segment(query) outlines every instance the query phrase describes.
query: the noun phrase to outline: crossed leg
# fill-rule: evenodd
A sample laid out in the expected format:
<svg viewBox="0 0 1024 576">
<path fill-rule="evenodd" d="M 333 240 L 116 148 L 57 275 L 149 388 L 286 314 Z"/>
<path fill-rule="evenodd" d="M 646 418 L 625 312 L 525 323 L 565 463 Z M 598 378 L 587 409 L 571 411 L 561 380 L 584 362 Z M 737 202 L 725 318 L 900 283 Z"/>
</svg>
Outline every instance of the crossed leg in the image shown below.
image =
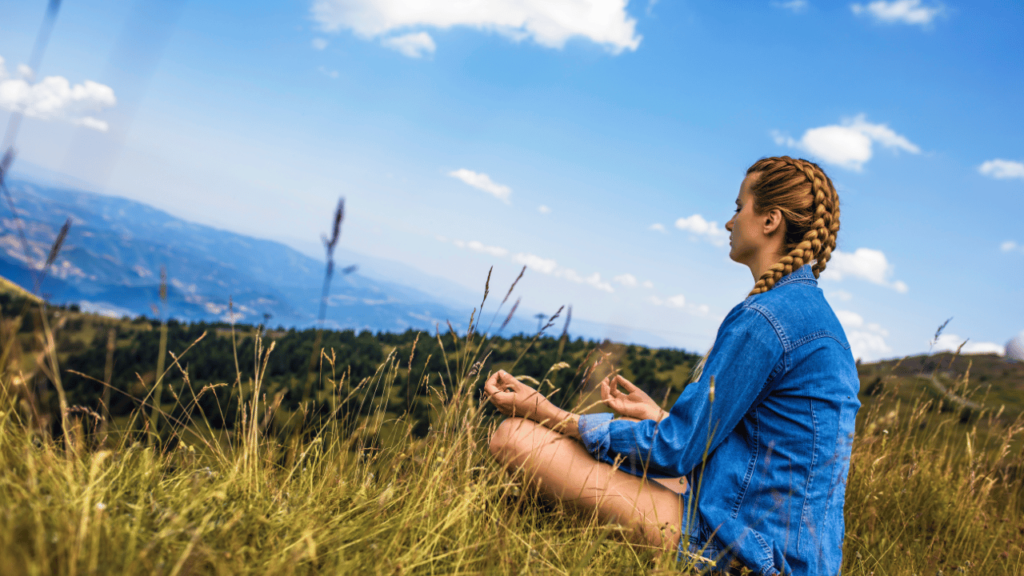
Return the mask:
<svg viewBox="0 0 1024 576">
<path fill-rule="evenodd" d="M 508 418 L 499 425 L 490 439 L 490 449 L 493 455 L 511 471 L 522 473 L 529 483 L 545 497 L 556 500 L 586 512 L 595 510 L 602 521 L 615 522 L 633 529 L 632 541 L 674 551 L 679 541 L 679 529 L 683 511 L 682 493 L 687 486 L 678 479 L 644 479 L 616 469 L 612 466 L 594 459 L 579 442 L 532 421 L 519 418 Z"/>
</svg>

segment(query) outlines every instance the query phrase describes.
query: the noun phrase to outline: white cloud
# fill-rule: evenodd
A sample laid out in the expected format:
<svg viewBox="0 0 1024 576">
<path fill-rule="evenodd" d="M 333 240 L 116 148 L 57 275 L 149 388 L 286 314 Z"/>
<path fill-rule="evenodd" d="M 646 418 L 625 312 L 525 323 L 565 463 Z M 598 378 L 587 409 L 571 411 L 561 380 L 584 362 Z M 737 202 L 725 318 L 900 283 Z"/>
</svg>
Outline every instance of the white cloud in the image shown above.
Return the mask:
<svg viewBox="0 0 1024 576">
<path fill-rule="evenodd" d="M 552 274 L 557 268 L 557 261 L 550 259 L 546 259 L 532 254 L 524 253 L 519 253 L 513 256 L 513 261 L 526 266 L 531 269 L 546 274 Z"/>
<path fill-rule="evenodd" d="M 384 46 L 395 50 L 404 55 L 411 58 L 420 58 L 425 55 L 435 53 L 436 47 L 433 38 L 427 33 L 421 31 L 383 39 L 381 42 Z"/>
<path fill-rule="evenodd" d="M 866 248 L 859 248 L 852 253 L 835 250 L 825 270 L 822 274 L 822 278 L 837 281 L 847 277 L 859 278 L 875 284 L 891 288 L 900 293 L 907 293 L 908 287 L 905 282 L 891 279 L 894 273 L 894 266 L 889 263 L 884 253 L 880 251 Z"/>
<path fill-rule="evenodd" d="M 886 343 L 885 339 L 890 333 L 878 323 L 866 323 L 862 316 L 854 312 L 845 310 L 835 310 L 836 315 L 842 325 L 853 354 L 854 358 L 866 360 L 874 360 L 892 352 L 891 347 Z"/>
<path fill-rule="evenodd" d="M 652 289 L 655 287 L 654 286 L 653 282 L 649 281 L 644 281 L 642 284 L 643 287 L 648 289 Z"/>
<path fill-rule="evenodd" d="M 954 352 L 966 341 L 961 350 L 961 354 L 994 354 L 1005 355 L 1005 349 L 1002 345 L 991 342 L 975 342 L 957 335 L 945 333 L 940 335 L 932 350 L 936 352 L 945 351 Z"/>
<path fill-rule="evenodd" d="M 452 243 L 459 248 L 467 248 L 474 251 L 498 257 L 502 257 L 508 254 L 508 250 L 495 246 L 488 246 L 476 240 L 465 242 L 460 240 L 456 240 Z"/>
<path fill-rule="evenodd" d="M 790 0 L 786 1 L 781 1 L 771 2 L 772 7 L 789 10 L 795 13 L 802 13 L 807 9 L 808 5 L 807 0 Z"/>
<path fill-rule="evenodd" d="M 1018 244 L 1017 242 L 1010 240 L 1003 242 L 1000 246 L 1001 251 L 1006 252 L 1014 252 L 1018 251 L 1024 254 L 1024 245 Z"/>
<path fill-rule="evenodd" d="M 319 72 L 328 77 L 336 80 L 339 76 L 338 70 L 330 70 L 322 66 L 321 65 L 318 69 Z"/>
<path fill-rule="evenodd" d="M 0 56 L 0 109 L 21 113 L 28 117 L 43 120 L 54 120 L 63 121 L 100 131 L 107 131 L 109 127 L 105 121 L 94 118 L 91 114 L 114 106 L 117 102 L 113 91 L 110 87 L 87 79 L 81 84 L 72 85 L 66 78 L 58 76 L 49 76 L 36 83 L 31 83 L 32 71 L 24 66 L 19 66 L 18 71 L 22 77 L 10 78 L 4 65 L 4 59 Z"/>
<path fill-rule="evenodd" d="M 683 294 L 680 294 L 664 298 L 653 295 L 649 296 L 646 301 L 656 306 L 662 306 L 684 311 L 692 315 L 701 316 L 705 316 L 710 312 L 710 308 L 706 305 L 696 305 L 688 302 Z"/>
<path fill-rule="evenodd" d="M 31 67 L 24 64 L 19 64 L 16 69 L 19 77 L 28 81 L 32 81 L 34 78 L 34 72 Z"/>
<path fill-rule="evenodd" d="M 846 330 L 847 339 L 851 347 L 851 352 L 855 359 L 859 359 L 869 361 L 878 359 L 892 352 L 892 348 L 887 343 L 884 336 L 867 331 L 859 330 Z"/>
<path fill-rule="evenodd" d="M 325 32 L 333 32 L 348 28 L 363 38 L 382 37 L 392 32 L 412 29 L 466 27 L 498 33 L 515 41 L 530 39 L 542 46 L 561 49 L 569 38 L 580 37 L 604 46 L 613 54 L 638 48 L 642 37 L 635 32 L 636 21 L 626 13 L 627 0 L 576 0 L 556 2 L 548 0 L 313 0 L 311 14 Z"/>
<path fill-rule="evenodd" d="M 614 289 L 609 282 L 603 280 L 600 274 L 596 272 L 588 276 L 582 276 L 573 269 L 560 267 L 555 260 L 544 258 L 530 253 L 518 253 L 511 257 L 514 262 L 524 265 L 533 270 L 577 283 L 585 284 L 606 292 L 613 293 Z"/>
<path fill-rule="evenodd" d="M 981 174 L 996 179 L 1013 179 L 1015 178 L 1024 179 L 1024 163 L 1015 161 L 1000 159 L 986 161 L 977 168 Z"/>
<path fill-rule="evenodd" d="M 669 297 L 665 300 L 665 305 L 670 307 L 677 308 L 681 308 L 685 307 L 686 301 L 685 296 L 681 294 Z"/>
<path fill-rule="evenodd" d="M 905 137 L 897 133 L 884 124 L 875 124 L 867 122 L 864 114 L 860 114 L 851 119 L 843 119 L 841 125 L 828 125 L 807 130 L 798 141 L 777 132 L 772 134 L 776 143 L 800 149 L 825 162 L 860 172 L 865 163 L 869 161 L 873 155 L 873 144 L 878 144 L 886 148 L 905 151 L 914 154 L 920 153 L 920 148 Z"/>
<path fill-rule="evenodd" d="M 844 302 L 849 301 L 853 298 L 852 294 L 846 291 L 842 290 L 833 290 L 826 293 L 826 298 Z"/>
<path fill-rule="evenodd" d="M 655 223 L 649 226 L 650 231 L 651 230 L 658 231 L 663 233 L 667 232 L 663 224 L 659 223 Z"/>
<path fill-rule="evenodd" d="M 708 221 L 698 214 L 687 217 L 678 219 L 675 223 L 676 228 L 690 232 L 697 236 L 703 237 L 708 241 L 717 246 L 724 246 L 728 241 L 729 235 L 727 231 L 715 221 Z"/>
<path fill-rule="evenodd" d="M 614 292 L 613 287 L 607 282 L 602 279 L 598 272 L 586 277 L 579 275 L 575 270 L 566 268 L 558 268 L 552 273 L 556 276 L 573 282 L 586 284 L 596 288 L 610 293 Z"/>
<path fill-rule="evenodd" d="M 106 132 L 109 128 L 108 122 L 88 116 L 86 116 L 72 122 L 75 123 L 74 124 L 102 132 Z"/>
<path fill-rule="evenodd" d="M 311 42 L 312 47 L 316 50 L 324 50 L 328 45 L 328 41 L 323 38 L 314 38 Z"/>
<path fill-rule="evenodd" d="M 600 274 L 595 272 L 595 273 L 583 279 L 583 282 L 593 287 L 610 293 L 614 292 L 614 290 L 608 282 L 602 280 Z"/>
<path fill-rule="evenodd" d="M 638 285 L 638 281 L 636 277 L 628 273 L 627 273 L 613 277 L 613 281 L 614 281 L 624 286 L 629 287 L 635 287 Z"/>
<path fill-rule="evenodd" d="M 450 172 L 449 176 L 456 178 L 473 187 L 490 194 L 508 204 L 512 190 L 507 186 L 493 182 L 487 174 L 479 173 L 464 168 Z"/>
<path fill-rule="evenodd" d="M 920 0 L 896 0 L 889 2 L 878 0 L 865 5 L 859 4 L 852 4 L 851 9 L 855 15 L 867 15 L 882 23 L 891 24 L 900 23 L 905 24 L 926 26 L 944 11 L 944 7 L 940 5 L 932 6 L 923 6 Z"/>
<path fill-rule="evenodd" d="M 865 324 L 862 316 L 854 312 L 843 310 L 835 310 L 835 314 L 844 328 L 860 328 Z"/>
<path fill-rule="evenodd" d="M 551 210 L 548 206 L 544 205 L 540 205 L 538 208 L 538 212 L 542 214 L 548 214 L 552 211 Z"/>
</svg>

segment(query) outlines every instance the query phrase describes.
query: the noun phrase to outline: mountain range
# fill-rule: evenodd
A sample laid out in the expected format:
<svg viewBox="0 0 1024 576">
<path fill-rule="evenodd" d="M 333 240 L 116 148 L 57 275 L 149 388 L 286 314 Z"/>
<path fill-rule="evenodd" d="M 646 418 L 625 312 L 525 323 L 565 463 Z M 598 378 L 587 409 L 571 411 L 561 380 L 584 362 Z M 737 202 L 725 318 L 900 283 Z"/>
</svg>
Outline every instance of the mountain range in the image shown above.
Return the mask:
<svg viewBox="0 0 1024 576">
<path fill-rule="evenodd" d="M 45 185 L 29 180 L 8 181 L 17 219 L 6 201 L 0 211 L 0 275 L 58 304 L 78 304 L 83 310 L 114 316 L 172 317 L 185 321 L 225 321 L 288 327 L 308 327 L 317 322 L 325 264 L 279 242 L 254 238 L 189 222 L 147 205 L 127 199 L 56 185 Z M 462 332 L 481 295 L 441 278 L 428 275 L 405 265 L 340 249 L 336 253 L 336 269 L 329 294 L 325 324 L 326 328 L 380 331 L 430 330 L 450 324 Z M 57 258 L 40 281 L 38 272 L 61 228 L 69 218 L 72 225 Z M 571 334 L 600 339 L 611 332 L 603 324 L 573 319 Z M 505 333 L 530 332 L 537 330 L 530 311 L 520 309 Z M 650 345 L 666 345 L 658 336 L 634 333 L 630 339 Z M 167 271 L 167 300 L 160 299 L 161 270 Z M 345 275 L 344 268 L 354 264 L 357 270 Z"/>
</svg>

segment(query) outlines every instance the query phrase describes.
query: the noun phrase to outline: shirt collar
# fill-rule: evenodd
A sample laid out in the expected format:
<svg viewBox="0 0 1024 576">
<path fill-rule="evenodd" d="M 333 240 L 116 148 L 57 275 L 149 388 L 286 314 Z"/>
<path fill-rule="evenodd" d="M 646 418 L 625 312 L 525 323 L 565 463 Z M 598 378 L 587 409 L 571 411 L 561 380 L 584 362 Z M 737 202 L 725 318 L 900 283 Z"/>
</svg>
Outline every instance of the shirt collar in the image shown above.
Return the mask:
<svg viewBox="0 0 1024 576">
<path fill-rule="evenodd" d="M 808 283 L 817 284 L 810 264 L 807 264 L 780 279 L 774 286 L 777 286 L 792 282 L 800 281 Z"/>
</svg>

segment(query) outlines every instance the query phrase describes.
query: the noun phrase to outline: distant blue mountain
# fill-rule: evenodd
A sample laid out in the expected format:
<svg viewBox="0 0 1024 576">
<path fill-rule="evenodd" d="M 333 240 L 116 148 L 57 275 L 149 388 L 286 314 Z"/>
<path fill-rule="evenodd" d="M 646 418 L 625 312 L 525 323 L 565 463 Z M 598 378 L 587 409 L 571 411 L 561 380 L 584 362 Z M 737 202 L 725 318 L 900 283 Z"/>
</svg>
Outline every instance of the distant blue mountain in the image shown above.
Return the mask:
<svg viewBox="0 0 1024 576">
<path fill-rule="evenodd" d="M 40 267 L 65 220 L 71 217 L 72 227 L 57 260 L 39 289 L 53 303 L 78 303 L 85 309 L 113 315 L 154 315 L 154 306 L 160 306 L 159 289 L 161 266 L 166 269 L 168 280 L 167 314 L 182 320 L 229 320 L 229 298 L 237 322 L 261 323 L 268 313 L 270 325 L 309 326 L 316 322 L 325 264 L 277 242 L 257 239 L 184 221 L 146 205 L 126 199 L 18 181 L 9 182 L 28 240 L 30 255 L 27 259 L 9 208 L 5 204 L 0 211 L 0 274 L 32 291 L 35 280 L 31 266 Z M 469 308 L 438 303 L 437 298 L 409 287 L 356 273 L 334 275 L 326 323 L 327 327 L 379 330 L 430 329 L 449 320 L 458 328 L 468 320 Z M 352 263 L 353 253 L 345 253 L 336 270 Z"/>
<path fill-rule="evenodd" d="M 71 217 L 72 226 L 59 256 L 40 285 L 41 294 L 55 304 L 78 304 L 85 310 L 116 316 L 161 316 L 159 290 L 161 266 L 166 269 L 168 281 L 167 315 L 184 321 L 229 320 L 232 311 L 236 322 L 301 328 L 316 324 L 325 264 L 281 243 L 249 237 L 181 220 L 153 207 L 126 199 L 24 180 L 13 180 L 8 183 L 27 237 L 30 255 L 26 255 L 8 205 L 0 206 L 0 275 L 32 291 L 36 280 L 33 270 L 42 265 L 62 224 Z M 430 276 L 399 263 L 373 258 L 341 249 L 338 253 L 325 326 L 329 328 L 381 331 L 432 330 L 439 324 L 444 329 L 449 321 L 456 330 L 464 331 L 472 309 L 482 296 L 441 278 Z M 577 318 L 572 320 L 572 334 L 600 340 L 616 330 Z M 531 310 L 521 308 L 504 333 L 534 332 L 537 326 Z M 649 345 L 667 345 L 663 338 L 633 331 L 631 340 Z M 339 270 L 353 263 L 359 267 L 355 273 L 343 274 Z M 492 303 L 482 325 L 487 326 L 493 313 Z M 551 331 L 561 331 L 561 321 Z"/>
</svg>

